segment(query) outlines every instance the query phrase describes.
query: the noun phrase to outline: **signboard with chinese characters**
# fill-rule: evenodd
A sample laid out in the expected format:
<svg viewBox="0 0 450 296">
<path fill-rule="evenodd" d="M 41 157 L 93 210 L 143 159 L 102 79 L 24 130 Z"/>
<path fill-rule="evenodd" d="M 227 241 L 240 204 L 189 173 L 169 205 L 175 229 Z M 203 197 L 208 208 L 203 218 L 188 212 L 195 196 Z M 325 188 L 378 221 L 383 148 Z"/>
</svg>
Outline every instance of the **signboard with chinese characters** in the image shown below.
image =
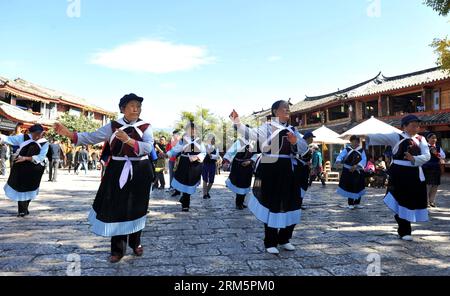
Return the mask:
<svg viewBox="0 0 450 296">
<path fill-rule="evenodd" d="M 5 131 L 14 131 L 17 123 L 10 120 L 2 116 L 0 116 L 0 130 Z"/>
</svg>

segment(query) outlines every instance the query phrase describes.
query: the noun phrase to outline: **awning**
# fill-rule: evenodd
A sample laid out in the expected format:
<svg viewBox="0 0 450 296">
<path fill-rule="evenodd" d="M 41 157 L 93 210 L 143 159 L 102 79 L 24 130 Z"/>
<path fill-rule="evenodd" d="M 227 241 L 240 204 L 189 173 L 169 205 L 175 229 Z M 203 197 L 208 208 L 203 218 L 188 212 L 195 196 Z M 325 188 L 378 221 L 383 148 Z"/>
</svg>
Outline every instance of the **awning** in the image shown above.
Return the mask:
<svg viewBox="0 0 450 296">
<path fill-rule="evenodd" d="M 337 133 L 325 126 L 322 126 L 312 132 L 315 137 L 314 139 L 314 143 L 321 144 L 340 144 L 344 145 L 348 143 L 349 142 L 340 138 L 339 139 L 339 134 Z"/>
<path fill-rule="evenodd" d="M 402 131 L 380 120 L 379 120 L 372 116 L 371 118 L 361 123 L 349 130 L 340 135 L 340 138 L 345 139 L 349 139 L 353 135 L 357 135 L 378 134 L 389 134 L 394 132 L 398 133 L 402 133 Z"/>
</svg>

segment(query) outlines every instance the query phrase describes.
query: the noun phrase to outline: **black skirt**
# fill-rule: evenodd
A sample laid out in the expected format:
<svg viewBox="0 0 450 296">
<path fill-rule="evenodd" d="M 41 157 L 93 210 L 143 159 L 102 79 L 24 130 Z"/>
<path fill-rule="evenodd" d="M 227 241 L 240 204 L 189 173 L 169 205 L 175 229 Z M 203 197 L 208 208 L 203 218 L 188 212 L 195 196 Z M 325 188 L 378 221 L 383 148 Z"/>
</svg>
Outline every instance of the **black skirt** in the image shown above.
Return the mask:
<svg viewBox="0 0 450 296">
<path fill-rule="evenodd" d="M 299 179 L 301 190 L 301 195 L 302 199 L 305 198 L 305 195 L 308 188 L 309 182 L 310 173 L 311 169 L 310 169 L 309 165 L 301 163 L 300 162 L 298 166 L 296 166 L 297 178 Z"/>
<path fill-rule="evenodd" d="M 291 159 L 280 158 L 273 162 L 274 158 L 265 163 L 264 156 L 257 169 L 253 189 L 253 195 L 250 200 L 248 206 L 254 215 L 261 221 L 273 228 L 285 228 L 299 223 L 301 216 L 301 207 L 302 201 L 301 196 L 300 181 L 296 176 L 295 171 L 296 169 Z"/>
<path fill-rule="evenodd" d="M 397 214 L 403 219 L 413 222 L 419 222 L 428 221 L 427 196 L 426 183 L 420 180 L 420 171 L 418 167 L 400 166 L 402 165 L 393 164 L 389 170 L 389 174 L 390 178 L 387 193 L 384 199 L 385 204 L 395 213 Z"/>
<path fill-rule="evenodd" d="M 245 195 L 250 191 L 253 174 L 253 166 L 249 165 L 245 167 L 241 165 L 245 161 L 234 159 L 232 163 L 229 177 L 226 183 L 227 187 L 232 191 L 237 194 Z"/>
<path fill-rule="evenodd" d="M 175 172 L 174 177 L 171 184 L 173 188 L 183 193 L 194 194 L 201 180 L 201 176 L 203 168 L 203 163 L 199 162 L 200 161 L 191 162 L 188 157 L 179 156 L 180 158 L 177 169 Z"/>
<path fill-rule="evenodd" d="M 356 170 L 352 172 L 347 168 L 344 167 L 340 179 L 338 188 L 336 192 L 345 198 L 350 199 L 355 199 L 353 200 L 360 199 L 365 193 L 365 176 L 364 172 L 360 170 Z"/>
<path fill-rule="evenodd" d="M 18 163 L 13 164 L 7 183 L 5 186 L 5 192 L 7 196 L 11 199 L 15 201 L 22 201 L 33 200 L 38 194 L 39 189 L 41 181 L 45 168 L 45 166 L 28 161 L 24 162 Z"/>
<path fill-rule="evenodd" d="M 423 167 L 423 171 L 425 176 L 426 184 L 429 185 L 435 185 L 437 186 L 441 184 L 441 171 L 440 167 Z"/>
<path fill-rule="evenodd" d="M 108 236 L 124 235 L 136 232 L 143 229 L 145 225 L 149 201 L 151 184 L 154 180 L 153 168 L 150 160 L 132 161 L 133 171 L 133 176 L 128 176 L 128 181 L 121 190 L 120 186 L 119 179 L 126 161 L 118 161 L 112 159 L 107 166 L 98 191 L 93 204 L 93 210 L 90 215 L 89 219 L 92 225 L 93 232 L 99 235 Z"/>
</svg>

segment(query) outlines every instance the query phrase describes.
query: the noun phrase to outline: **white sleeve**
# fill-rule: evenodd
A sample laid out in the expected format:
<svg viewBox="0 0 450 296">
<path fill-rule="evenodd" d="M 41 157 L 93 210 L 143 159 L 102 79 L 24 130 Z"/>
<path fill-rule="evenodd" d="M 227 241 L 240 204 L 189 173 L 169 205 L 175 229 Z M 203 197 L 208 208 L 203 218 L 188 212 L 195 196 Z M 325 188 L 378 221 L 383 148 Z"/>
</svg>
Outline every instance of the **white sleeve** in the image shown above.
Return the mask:
<svg viewBox="0 0 450 296">
<path fill-rule="evenodd" d="M 234 158 L 238 152 L 240 148 L 240 142 L 239 140 L 234 143 L 233 144 L 228 150 L 224 156 L 224 159 L 228 160 L 231 163 Z"/>
<path fill-rule="evenodd" d="M 256 141 L 260 141 L 260 143 L 262 143 L 267 139 L 268 135 L 267 130 L 268 132 L 268 125 L 267 123 L 255 128 L 250 128 L 245 125 L 241 123 L 234 126 L 237 128 L 237 132 L 243 136 L 247 135 L 248 134 L 250 140 Z"/>
<path fill-rule="evenodd" d="M 346 157 L 348 152 L 347 149 L 344 148 L 337 157 L 336 159 L 336 163 L 342 163 L 343 159 Z"/>
<path fill-rule="evenodd" d="M 171 150 L 167 152 L 167 154 L 170 158 L 175 156 L 181 152 L 183 151 L 183 149 L 184 145 L 182 140 L 180 140 Z"/>
<path fill-rule="evenodd" d="M 303 139 L 303 136 L 297 131 L 296 130 L 294 134 L 295 134 L 297 138 L 296 149 L 296 153 L 300 155 L 301 155 L 306 152 L 309 148 L 309 147 L 305 139 Z"/>
<path fill-rule="evenodd" d="M 251 157 L 251 161 L 255 162 L 256 163 L 258 159 L 259 156 L 260 158 L 261 154 L 259 153 L 260 154 L 256 153 Z"/>
<path fill-rule="evenodd" d="M 216 160 L 219 158 L 219 148 L 217 147 L 215 148 L 216 152 L 214 155 L 211 155 L 211 159 Z"/>
<path fill-rule="evenodd" d="M 112 132 L 111 123 L 109 123 L 104 126 L 93 132 L 87 132 L 77 133 L 78 140 L 76 144 L 77 146 L 84 145 L 94 145 L 105 141 L 109 141 L 110 137 L 112 136 Z"/>
<path fill-rule="evenodd" d="M 43 164 L 46 158 L 47 153 L 49 148 L 49 146 L 48 142 L 41 147 L 40 151 L 41 152 L 37 155 L 32 156 L 32 162 L 36 164 Z"/>
<path fill-rule="evenodd" d="M 0 143 L 3 144 L 3 143 L 8 144 L 14 146 L 20 146 L 24 141 L 24 135 L 22 134 L 17 135 L 13 136 L 8 136 L 0 134 Z"/>
<path fill-rule="evenodd" d="M 206 156 L 206 149 L 204 144 L 202 142 L 201 144 L 201 150 L 200 154 L 197 155 L 198 158 L 200 162 L 204 162 L 203 161 Z"/>
<path fill-rule="evenodd" d="M 421 166 L 430 160 L 431 157 L 428 145 L 424 137 L 423 136 L 420 143 L 421 155 L 415 156 L 414 157 L 414 165 L 417 166 Z"/>
<path fill-rule="evenodd" d="M 154 149 L 154 145 L 153 130 L 151 126 L 149 126 L 144 132 L 142 137 L 143 141 L 137 141 L 138 147 L 139 147 L 138 156 L 140 156 L 149 155 L 152 151 Z"/>
<path fill-rule="evenodd" d="M 440 150 L 440 156 L 443 160 L 444 159 L 446 158 L 446 154 L 445 153 L 442 149 L 441 147 Z"/>
<path fill-rule="evenodd" d="M 358 167 L 359 166 L 364 169 L 366 167 L 367 163 L 367 157 L 365 152 L 363 149 L 362 156 L 362 160 L 358 163 Z"/>
</svg>

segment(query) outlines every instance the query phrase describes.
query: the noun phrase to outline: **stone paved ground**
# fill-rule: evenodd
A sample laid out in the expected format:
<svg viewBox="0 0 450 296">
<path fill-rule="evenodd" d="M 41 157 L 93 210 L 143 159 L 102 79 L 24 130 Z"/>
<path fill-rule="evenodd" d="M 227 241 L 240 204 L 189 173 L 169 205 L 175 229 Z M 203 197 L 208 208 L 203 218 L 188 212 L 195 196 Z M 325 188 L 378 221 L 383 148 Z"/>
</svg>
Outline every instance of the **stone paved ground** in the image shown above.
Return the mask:
<svg viewBox="0 0 450 296">
<path fill-rule="evenodd" d="M 143 235 L 144 257 L 136 258 L 129 253 L 120 264 L 108 263 L 109 239 L 96 236 L 90 232 L 86 217 L 99 183 L 97 172 L 92 172 L 87 176 L 69 176 L 63 172 L 58 183 L 47 182 L 44 175 L 40 197 L 30 205 L 31 216 L 24 218 L 16 218 L 16 204 L 4 198 L 3 191 L 0 197 L 0 275 L 65 275 L 80 266 L 81 275 L 325 275 L 366 275 L 369 266 L 368 257 L 375 258 L 372 266 L 376 266 L 379 258 L 382 275 L 450 275 L 450 185 L 442 185 L 439 192 L 440 208 L 431 211 L 431 222 L 414 226 L 415 242 L 405 242 L 397 239 L 392 214 L 382 203 L 383 189 L 369 189 L 365 209 L 350 211 L 342 207 L 346 202 L 334 194 L 337 185 L 330 184 L 324 188 L 315 183 L 308 194 L 306 202 L 308 209 L 303 212 L 302 224 L 297 226 L 292 242 L 298 249 L 294 252 L 282 252 L 279 257 L 265 253 L 262 242 L 263 226 L 247 211 L 235 211 L 233 196 L 223 185 L 226 175 L 219 176 L 212 191 L 212 200 L 203 201 L 199 192 L 194 196 L 190 213 L 181 213 L 177 199 L 159 191 L 152 196 L 147 226 Z M 0 182 L 1 187 L 6 182 L 3 178 Z"/>
</svg>

